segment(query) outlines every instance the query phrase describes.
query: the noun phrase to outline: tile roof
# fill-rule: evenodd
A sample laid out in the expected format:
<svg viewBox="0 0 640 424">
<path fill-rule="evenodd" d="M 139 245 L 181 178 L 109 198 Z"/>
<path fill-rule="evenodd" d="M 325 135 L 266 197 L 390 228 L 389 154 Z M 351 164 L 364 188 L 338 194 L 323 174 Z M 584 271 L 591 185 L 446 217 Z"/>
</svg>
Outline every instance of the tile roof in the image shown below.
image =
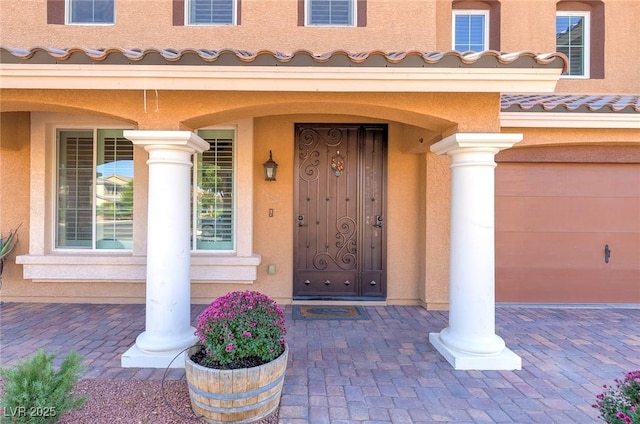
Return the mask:
<svg viewBox="0 0 640 424">
<path fill-rule="evenodd" d="M 531 52 L 503 53 L 494 51 L 472 52 L 423 52 L 415 50 L 398 52 L 387 52 L 376 50 L 355 53 L 339 50 L 321 54 L 316 54 L 306 50 L 298 50 L 288 54 L 276 51 L 264 50 L 255 52 L 233 49 L 210 50 L 206 49 L 132 49 L 110 48 L 106 49 L 66 48 L 62 49 L 39 47 L 27 49 L 0 46 L 0 63 L 58 64 L 115 64 L 132 65 L 136 64 L 151 65 L 173 64 L 180 65 L 205 65 L 234 66 L 243 65 L 266 66 L 324 66 L 347 67 L 351 66 L 384 67 L 392 66 L 405 67 L 457 67 L 467 66 L 484 68 L 507 67 L 537 67 L 548 66 L 557 68 L 566 66 L 566 56 L 560 53 L 539 54 Z"/>
<path fill-rule="evenodd" d="M 581 95 L 559 94 L 542 95 L 530 94 L 501 95 L 501 112 L 563 112 L 586 113 L 594 112 L 603 113 L 617 112 L 624 113 L 640 113 L 640 95 Z"/>
<path fill-rule="evenodd" d="M 415 50 L 394 52 L 386 52 L 379 50 L 352 53 L 344 50 L 336 50 L 328 53 L 316 54 L 307 50 L 298 50 L 289 54 L 270 50 L 263 50 L 255 52 L 235 49 L 131 49 L 113 48 L 101 49 L 79 48 L 58 48 L 36 47 L 28 49 L 0 46 L 0 64 L 76 64 L 155 65 L 226 66 L 316 66 L 339 67 L 431 67 L 450 68 L 471 67 L 484 68 L 507 67 L 566 67 L 566 56 L 560 53 L 539 54 L 527 51 L 512 53 L 503 53 L 495 51 L 471 52 L 424 52 Z M 501 96 L 501 112 L 574 112 L 578 113 L 605 112 L 640 113 L 640 95 L 628 95 L 510 94 Z"/>
</svg>

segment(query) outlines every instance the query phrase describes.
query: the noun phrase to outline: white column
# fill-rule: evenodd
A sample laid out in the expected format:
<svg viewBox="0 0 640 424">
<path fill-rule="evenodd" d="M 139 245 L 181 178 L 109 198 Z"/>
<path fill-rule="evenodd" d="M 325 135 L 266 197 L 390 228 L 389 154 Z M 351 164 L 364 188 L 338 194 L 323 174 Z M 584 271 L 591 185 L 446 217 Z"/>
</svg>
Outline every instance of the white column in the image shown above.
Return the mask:
<svg viewBox="0 0 640 424">
<path fill-rule="evenodd" d="M 146 316 L 145 331 L 137 337 L 135 345 L 122 355 L 121 362 L 123 367 L 165 368 L 184 349 L 197 341 L 191 322 L 190 312 L 191 304 L 190 281 L 191 254 L 190 229 L 191 214 L 190 201 L 192 155 L 209 149 L 209 144 L 190 131 L 150 131 L 132 130 L 124 132 L 124 136 L 132 141 L 134 145 L 143 146 L 150 156 L 147 162 L 149 168 L 147 226 Z M 179 358 L 172 362 L 171 367 L 184 367 L 184 361 Z"/>
<path fill-rule="evenodd" d="M 523 139 L 521 134 L 457 133 L 431 146 L 431 151 L 438 154 L 448 154 L 451 158 L 450 274 L 450 297 L 449 326 L 439 333 L 430 333 L 429 340 L 456 370 L 506 370 L 521 369 L 521 358 L 506 347 L 502 338 L 495 334 L 495 216 L 494 211 L 495 155 L 501 150 L 509 148 Z"/>
</svg>

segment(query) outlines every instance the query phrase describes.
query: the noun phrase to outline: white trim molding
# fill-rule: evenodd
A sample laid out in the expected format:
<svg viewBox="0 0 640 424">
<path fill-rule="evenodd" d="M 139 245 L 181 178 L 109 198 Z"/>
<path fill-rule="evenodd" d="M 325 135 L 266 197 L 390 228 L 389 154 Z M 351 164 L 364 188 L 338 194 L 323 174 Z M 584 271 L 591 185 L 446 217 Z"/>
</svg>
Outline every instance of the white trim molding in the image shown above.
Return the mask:
<svg viewBox="0 0 640 424">
<path fill-rule="evenodd" d="M 23 278 L 37 282 L 108 282 L 141 283 L 145 281 L 147 246 L 145 232 L 147 216 L 141 212 L 136 219 L 134 247 L 132 251 L 113 251 L 66 249 L 54 248 L 55 202 L 52 193 L 56 193 L 55 175 L 56 163 L 55 136 L 57 128 L 130 128 L 128 124 L 107 118 L 46 112 L 31 112 L 30 205 L 29 253 L 17 256 L 16 263 L 23 265 Z M 192 283 L 255 284 L 262 256 L 253 252 L 253 119 L 248 118 L 223 124 L 224 128 L 236 128 L 237 158 L 237 213 L 236 222 L 244 222 L 237 227 L 235 252 L 193 251 L 190 264 L 191 279 Z M 138 136 L 162 144 L 161 134 L 156 132 L 137 131 Z M 192 133 L 175 131 L 183 136 L 183 144 L 196 137 Z M 139 175 L 141 194 L 146 188 L 146 176 Z M 144 166 L 146 155 L 136 157 L 136 161 Z M 139 198 L 147 198 L 146 193 Z"/>
<path fill-rule="evenodd" d="M 38 255 L 30 254 L 16 256 L 16 263 L 24 265 L 23 277 L 34 282 L 87 282 L 91 281 L 100 282 L 145 282 L 146 257 L 116 254 L 56 254 Z M 191 283 L 214 283 L 253 284 L 257 278 L 257 268 L 261 262 L 261 256 L 257 254 L 246 256 L 238 256 L 234 254 L 204 255 L 193 253 L 191 260 Z"/>
<path fill-rule="evenodd" d="M 595 128 L 618 129 L 640 129 L 640 113 L 605 113 L 541 112 L 500 112 L 500 121 L 501 127 L 518 128 Z"/>
<path fill-rule="evenodd" d="M 275 86 L 280 91 L 309 92 L 539 92 L 553 92 L 560 76 L 561 68 L 452 68 L 438 67 L 416 68 L 378 67 L 326 67 L 252 66 L 225 66 L 215 67 L 172 65 L 145 65 L 127 66 L 123 65 L 63 64 L 0 64 L 0 89 L 89 89 L 132 90 L 153 89 L 172 90 L 273 91 Z"/>
<path fill-rule="evenodd" d="M 523 140 L 523 134 L 499 133 L 456 133 L 434 144 L 430 148 L 431 152 L 441 155 L 447 154 L 451 155 L 463 149 L 474 149 L 477 151 L 488 151 L 494 154 L 502 150 L 510 148 L 515 144 Z"/>
</svg>

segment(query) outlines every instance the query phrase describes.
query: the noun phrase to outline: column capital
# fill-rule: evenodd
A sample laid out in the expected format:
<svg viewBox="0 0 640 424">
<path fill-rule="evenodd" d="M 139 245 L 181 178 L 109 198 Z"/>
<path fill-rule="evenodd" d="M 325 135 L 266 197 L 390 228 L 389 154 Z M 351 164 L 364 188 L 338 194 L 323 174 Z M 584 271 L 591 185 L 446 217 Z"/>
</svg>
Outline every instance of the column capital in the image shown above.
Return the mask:
<svg viewBox="0 0 640 424">
<path fill-rule="evenodd" d="M 519 142 L 523 139 L 523 135 L 518 133 L 455 133 L 434 144 L 430 148 L 431 152 L 441 155 L 446 154 L 451 155 L 461 151 L 467 151 L 472 150 L 491 151 L 495 154 L 502 150 L 510 148 L 515 144 Z"/>
<path fill-rule="evenodd" d="M 141 146 L 148 150 L 151 148 L 162 148 L 163 146 L 169 148 L 181 147 L 192 150 L 195 153 L 201 153 L 209 149 L 209 143 L 204 140 L 193 132 L 189 131 L 157 130 L 125 130 L 123 136 L 132 141 L 134 145 Z"/>
</svg>

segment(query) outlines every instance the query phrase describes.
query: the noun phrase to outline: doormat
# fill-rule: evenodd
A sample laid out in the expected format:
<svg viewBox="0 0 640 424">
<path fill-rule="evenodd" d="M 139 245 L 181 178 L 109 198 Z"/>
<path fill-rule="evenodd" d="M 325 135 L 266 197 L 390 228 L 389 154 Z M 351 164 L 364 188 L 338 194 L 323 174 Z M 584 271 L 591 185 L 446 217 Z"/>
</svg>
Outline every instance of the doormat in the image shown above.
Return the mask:
<svg viewBox="0 0 640 424">
<path fill-rule="evenodd" d="M 369 318 L 365 310 L 361 306 L 317 305 L 293 305 L 292 315 L 294 320 L 368 320 Z"/>
</svg>

